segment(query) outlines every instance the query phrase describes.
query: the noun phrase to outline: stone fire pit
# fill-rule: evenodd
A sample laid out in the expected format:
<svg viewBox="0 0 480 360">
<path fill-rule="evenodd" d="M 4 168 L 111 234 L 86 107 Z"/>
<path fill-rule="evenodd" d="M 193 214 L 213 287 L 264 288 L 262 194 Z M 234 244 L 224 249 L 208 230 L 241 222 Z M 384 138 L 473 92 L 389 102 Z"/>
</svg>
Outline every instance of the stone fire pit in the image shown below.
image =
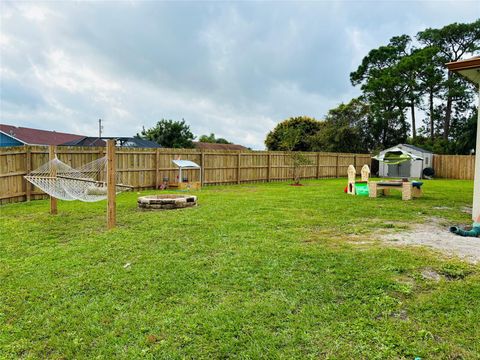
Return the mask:
<svg viewBox="0 0 480 360">
<path fill-rule="evenodd" d="M 161 195 L 150 195 L 139 197 L 137 202 L 138 204 L 138 208 L 142 210 L 166 210 L 183 208 L 192 207 L 197 205 L 197 197 L 192 195 L 163 194 Z"/>
</svg>

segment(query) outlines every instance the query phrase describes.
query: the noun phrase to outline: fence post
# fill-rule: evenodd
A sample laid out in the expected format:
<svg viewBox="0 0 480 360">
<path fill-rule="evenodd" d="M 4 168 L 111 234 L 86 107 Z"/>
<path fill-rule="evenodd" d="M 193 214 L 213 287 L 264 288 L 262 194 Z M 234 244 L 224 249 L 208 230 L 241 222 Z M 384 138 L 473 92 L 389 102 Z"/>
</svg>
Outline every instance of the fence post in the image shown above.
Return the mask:
<svg viewBox="0 0 480 360">
<path fill-rule="evenodd" d="M 319 179 L 320 177 L 320 153 L 317 153 L 317 171 L 316 178 Z"/>
<path fill-rule="evenodd" d="M 241 182 L 241 154 L 239 151 L 237 158 L 237 184 L 240 184 Z"/>
<path fill-rule="evenodd" d="M 204 169 L 205 163 L 205 154 L 203 150 L 201 150 L 201 161 L 200 178 L 201 187 L 203 187 L 205 182 L 204 177 L 205 179 L 205 173 Z"/>
<path fill-rule="evenodd" d="M 353 164 L 355 168 L 356 172 L 357 170 L 356 171 L 357 167 L 357 159 L 356 154 L 354 154 L 354 158 L 353 163 L 355 164 Z"/>
<path fill-rule="evenodd" d="M 50 214 L 54 215 L 57 214 L 57 200 L 54 196 L 50 196 Z M 55 145 L 50 145 L 49 148 L 49 160 L 51 161 L 55 159 L 55 152 L 56 148 Z M 51 177 L 55 177 L 57 172 L 56 169 L 56 165 L 52 167 L 50 167 L 50 175 Z"/>
<path fill-rule="evenodd" d="M 271 180 L 271 153 L 269 152 L 268 154 L 267 167 L 268 165 L 267 170 L 267 182 L 270 182 Z"/>
<path fill-rule="evenodd" d="M 115 140 L 109 139 L 107 142 L 107 228 L 110 229 L 114 228 L 116 224 L 116 190 L 115 157 Z"/>
<path fill-rule="evenodd" d="M 339 176 L 339 154 L 336 154 L 336 158 L 335 173 L 335 177 L 338 178 Z"/>
<path fill-rule="evenodd" d="M 158 148 L 156 149 L 155 158 L 155 189 L 159 190 L 160 182 L 159 164 L 160 162 L 160 148 Z"/>
<path fill-rule="evenodd" d="M 29 145 L 27 145 L 26 148 L 26 160 L 25 158 L 26 164 L 26 170 L 27 176 L 31 171 L 31 149 Z M 31 200 L 31 193 L 32 187 L 30 182 L 24 179 L 24 180 L 26 184 L 26 198 L 27 202 Z"/>
</svg>

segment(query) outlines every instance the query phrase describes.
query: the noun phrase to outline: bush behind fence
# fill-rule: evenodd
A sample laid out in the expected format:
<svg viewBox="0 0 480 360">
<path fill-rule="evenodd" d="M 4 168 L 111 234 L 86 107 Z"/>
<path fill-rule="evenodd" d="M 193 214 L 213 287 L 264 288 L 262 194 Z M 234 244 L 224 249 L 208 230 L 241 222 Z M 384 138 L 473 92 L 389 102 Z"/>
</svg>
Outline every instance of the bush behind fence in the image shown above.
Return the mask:
<svg viewBox="0 0 480 360">
<path fill-rule="evenodd" d="M 238 184 L 252 182 L 284 181 L 292 178 L 292 161 L 288 153 L 282 152 L 252 151 L 201 151 L 194 149 L 169 149 L 117 148 L 116 166 L 122 183 L 130 185 L 137 189 L 157 188 L 165 180 L 176 181 L 179 171 L 172 163 L 173 159 L 191 160 L 202 166 L 201 178 L 203 185 L 230 184 Z M 43 146 L 0 147 L 0 204 L 44 198 L 45 194 L 22 177 L 48 161 L 48 147 Z M 319 153 L 305 153 L 312 164 L 303 167 L 301 178 L 328 178 L 343 177 L 347 175 L 347 167 L 351 164 L 355 164 L 358 173 L 364 164 L 371 166 L 371 158 L 369 154 Z M 75 169 L 105 155 L 105 147 L 74 147 L 58 146 L 57 155 L 59 159 Z M 200 170 L 187 170 L 182 173 L 191 181 L 200 181 Z"/>
</svg>

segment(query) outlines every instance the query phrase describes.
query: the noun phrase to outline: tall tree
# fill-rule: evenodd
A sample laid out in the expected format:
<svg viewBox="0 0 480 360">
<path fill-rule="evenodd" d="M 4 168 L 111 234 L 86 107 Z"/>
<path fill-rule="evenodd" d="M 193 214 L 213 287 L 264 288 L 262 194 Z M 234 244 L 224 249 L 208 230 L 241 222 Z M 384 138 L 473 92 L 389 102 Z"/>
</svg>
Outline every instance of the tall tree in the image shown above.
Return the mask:
<svg viewBox="0 0 480 360">
<path fill-rule="evenodd" d="M 356 71 L 350 74 L 351 83 L 355 86 L 360 84 L 365 98 L 369 105 L 373 119 L 373 127 L 378 134 L 380 144 L 385 148 L 406 140 L 409 127 L 405 115 L 405 108 L 416 104 L 416 87 L 411 80 L 415 76 L 411 75 L 413 65 L 400 61 L 410 53 L 411 38 L 406 35 L 391 38 L 389 44 L 370 51 Z"/>
<path fill-rule="evenodd" d="M 376 146 L 376 135 L 372 126 L 372 120 L 369 107 L 361 98 L 356 98 L 345 104 L 341 104 L 336 108 L 329 110 L 322 127 L 313 138 L 313 150 L 318 151 L 359 153 L 372 151 Z"/>
<path fill-rule="evenodd" d="M 162 119 L 153 127 L 146 130 L 144 127 L 141 133 L 136 135 L 137 137 L 156 142 L 164 147 L 171 148 L 194 148 L 193 142 L 194 136 L 190 129 L 189 125 L 185 123 L 184 119 L 177 121 Z"/>
<path fill-rule="evenodd" d="M 435 99 L 439 98 L 442 87 L 443 75 L 443 70 L 438 66 L 439 62 L 437 58 L 438 56 L 438 49 L 432 45 L 415 51 L 412 55 L 416 60 L 416 65 L 418 69 L 417 75 L 419 82 L 420 94 L 427 96 L 427 106 L 421 108 L 428 114 L 429 120 L 427 125 L 430 135 L 430 139 L 433 141 L 435 137 L 435 125 L 436 113 L 439 114 L 435 110 Z"/>
<path fill-rule="evenodd" d="M 465 56 L 480 50 L 480 19 L 472 23 L 454 23 L 439 29 L 435 29 L 429 28 L 416 34 L 418 41 L 426 46 L 435 47 L 438 51 L 437 61 L 439 66 L 443 66 L 447 62 L 451 62 L 460 60 Z M 462 79 L 451 72 L 447 70 L 447 76 L 444 82 L 446 103 L 444 118 L 443 135 L 445 140 L 449 140 L 452 118 L 452 112 L 454 103 L 459 100 L 468 91 L 465 87 L 467 83 Z"/>
<path fill-rule="evenodd" d="M 422 103 L 422 96 L 424 91 L 419 80 L 419 76 L 422 69 L 424 58 L 421 54 L 421 50 L 419 49 L 412 48 L 405 52 L 404 56 L 400 58 L 398 62 L 392 70 L 394 74 L 398 77 L 399 82 L 405 86 L 405 99 L 407 107 L 409 108 L 412 128 L 412 136 L 414 139 L 417 135 L 416 108 L 420 107 Z"/>
</svg>

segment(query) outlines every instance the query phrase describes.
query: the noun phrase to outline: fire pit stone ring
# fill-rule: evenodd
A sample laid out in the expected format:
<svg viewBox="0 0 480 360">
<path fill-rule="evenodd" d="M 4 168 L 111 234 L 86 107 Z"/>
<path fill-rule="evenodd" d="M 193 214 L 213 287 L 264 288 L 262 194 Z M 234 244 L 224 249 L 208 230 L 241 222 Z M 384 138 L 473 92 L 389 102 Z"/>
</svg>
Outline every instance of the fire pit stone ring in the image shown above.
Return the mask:
<svg viewBox="0 0 480 360">
<path fill-rule="evenodd" d="M 139 197 L 137 201 L 139 210 L 167 210 L 184 208 L 196 206 L 197 204 L 197 197 L 193 195 L 166 194 L 165 194 L 160 195 L 150 195 Z"/>
</svg>

